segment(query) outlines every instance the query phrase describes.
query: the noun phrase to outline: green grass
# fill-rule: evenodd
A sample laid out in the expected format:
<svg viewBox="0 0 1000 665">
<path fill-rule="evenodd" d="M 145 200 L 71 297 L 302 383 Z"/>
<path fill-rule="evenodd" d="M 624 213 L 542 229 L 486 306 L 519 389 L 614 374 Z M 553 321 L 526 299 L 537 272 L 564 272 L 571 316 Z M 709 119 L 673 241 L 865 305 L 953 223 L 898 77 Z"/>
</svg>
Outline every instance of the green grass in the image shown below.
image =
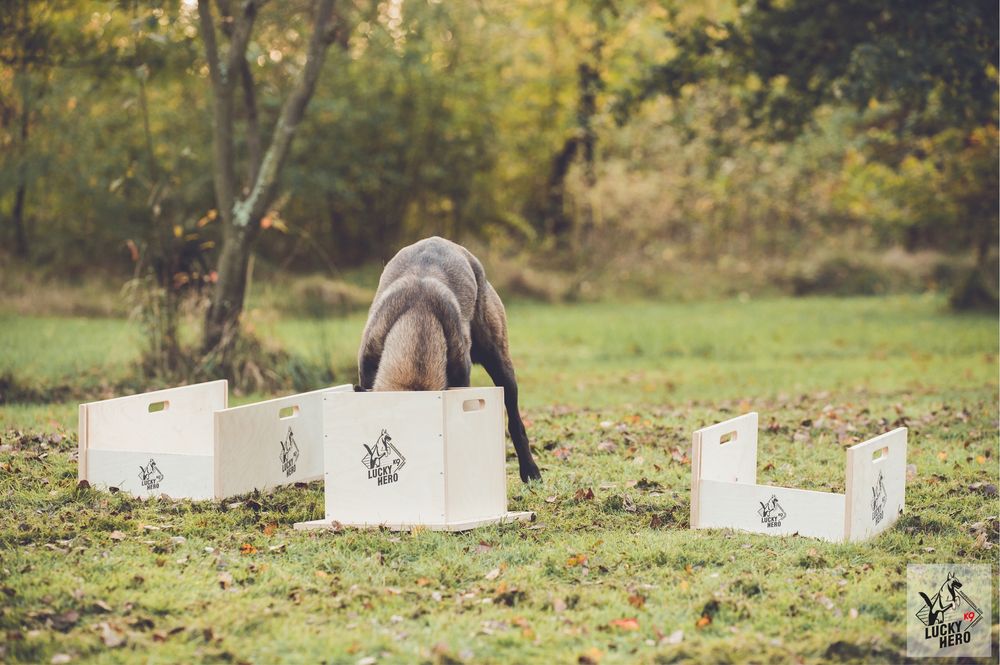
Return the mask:
<svg viewBox="0 0 1000 665">
<path fill-rule="evenodd" d="M 323 516 L 320 484 L 219 503 L 141 501 L 75 487 L 75 404 L 0 405 L 0 514 L 10 516 L 0 524 L 0 661 L 48 662 L 56 653 L 81 661 L 362 662 L 576 662 L 581 655 L 603 662 L 901 662 L 907 562 L 996 562 L 997 534 L 994 521 L 984 545 L 974 525 L 1000 513 L 996 495 L 997 469 L 997 319 L 949 315 L 938 298 L 903 297 L 884 299 L 818 299 L 682 304 L 511 305 L 511 338 L 531 437 L 545 481 L 529 487 L 516 482 L 516 461 L 508 459 L 510 507 L 537 511 L 535 524 L 484 528 L 466 534 L 362 532 L 299 533 L 291 523 Z M 907 513 L 893 529 L 869 543 L 836 545 L 803 538 L 772 538 L 726 531 L 688 531 L 690 431 L 752 408 L 772 427 L 761 435 L 760 482 L 843 492 L 844 447 L 904 422 L 910 427 L 909 461 L 917 470 L 907 492 Z M 0 372 L 55 383 L 77 374 L 124 372 L 136 346 L 135 335 L 119 320 L 0 318 Z M 364 316 L 329 321 L 279 320 L 254 316 L 255 331 L 314 361 L 343 370 L 351 364 Z M 614 620 L 635 618 L 637 630 L 615 627 Z M 102 633 L 125 641 L 115 648 L 102 641 Z M 682 630 L 679 644 L 662 638 Z M 594 499 L 575 496 L 590 487 Z M 706 612 L 712 623 L 695 627 Z"/>
</svg>

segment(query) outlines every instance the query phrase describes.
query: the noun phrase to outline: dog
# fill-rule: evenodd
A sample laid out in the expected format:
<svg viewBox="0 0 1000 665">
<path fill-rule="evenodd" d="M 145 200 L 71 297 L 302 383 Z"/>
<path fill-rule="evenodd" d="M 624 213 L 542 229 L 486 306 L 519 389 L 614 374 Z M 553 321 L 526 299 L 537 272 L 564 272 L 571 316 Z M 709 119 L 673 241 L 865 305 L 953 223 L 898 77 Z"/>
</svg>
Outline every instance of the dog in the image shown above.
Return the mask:
<svg viewBox="0 0 1000 665">
<path fill-rule="evenodd" d="M 509 432 L 518 458 L 520 476 L 523 482 L 540 479 L 541 474 L 532 456 L 518 405 L 518 387 L 509 351 L 505 309 L 495 290 L 487 280 L 482 264 L 473 254 L 460 245 L 439 237 L 430 237 L 402 249 L 385 265 L 364 329 L 358 358 L 359 390 L 390 391 L 427 391 L 470 386 L 471 363 L 481 364 L 496 385 L 503 387 Z"/>
</svg>

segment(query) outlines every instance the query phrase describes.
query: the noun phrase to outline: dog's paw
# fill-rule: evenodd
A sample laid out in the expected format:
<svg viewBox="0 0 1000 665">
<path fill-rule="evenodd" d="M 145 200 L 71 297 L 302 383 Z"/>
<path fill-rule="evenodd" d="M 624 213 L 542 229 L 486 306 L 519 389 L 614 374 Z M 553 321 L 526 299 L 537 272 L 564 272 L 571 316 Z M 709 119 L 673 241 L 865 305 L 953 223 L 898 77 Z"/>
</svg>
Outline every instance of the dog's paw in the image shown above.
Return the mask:
<svg viewBox="0 0 1000 665">
<path fill-rule="evenodd" d="M 534 480 L 539 482 L 541 479 L 541 475 L 540 471 L 535 463 L 533 462 L 520 466 L 520 477 L 523 483 L 527 483 Z"/>
</svg>

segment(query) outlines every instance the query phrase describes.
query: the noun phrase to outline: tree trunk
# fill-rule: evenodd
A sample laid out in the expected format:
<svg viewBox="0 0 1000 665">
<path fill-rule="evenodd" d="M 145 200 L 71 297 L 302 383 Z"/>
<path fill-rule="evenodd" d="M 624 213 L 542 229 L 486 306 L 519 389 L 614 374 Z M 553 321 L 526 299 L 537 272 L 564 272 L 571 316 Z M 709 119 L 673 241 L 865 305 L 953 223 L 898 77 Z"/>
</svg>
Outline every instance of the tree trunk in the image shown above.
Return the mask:
<svg viewBox="0 0 1000 665">
<path fill-rule="evenodd" d="M 229 50 L 224 63 L 220 57 L 211 7 L 208 0 L 200 0 L 198 8 L 213 94 L 213 173 L 217 206 L 223 227 L 223 236 L 217 271 L 217 282 L 204 326 L 203 351 L 220 353 L 222 363 L 239 334 L 239 323 L 244 304 L 248 266 L 254 240 L 259 232 L 261 221 L 271 205 L 282 167 L 319 77 L 328 46 L 335 41 L 347 48 L 347 35 L 334 11 L 333 0 L 317 0 L 315 7 L 315 27 L 309 43 L 305 66 L 282 108 L 266 151 L 262 155 L 256 135 L 258 128 L 256 103 L 251 72 L 246 65 L 246 52 L 260 0 L 248 0 L 242 4 L 240 16 L 223 15 L 223 31 L 229 39 Z M 238 80 L 242 88 L 249 135 L 248 183 L 243 196 L 237 194 L 234 140 L 234 89 Z M 228 3 L 219 3 L 224 12 L 228 10 Z"/>
<path fill-rule="evenodd" d="M 252 242 L 247 230 L 227 226 L 218 262 L 218 279 L 211 305 L 207 314 L 204 335 L 204 344 L 206 351 L 220 349 L 224 352 L 231 346 L 238 334 L 239 319 L 243 308 L 246 286 L 246 280 Z"/>
<path fill-rule="evenodd" d="M 23 258 L 28 258 L 29 252 L 28 241 L 23 220 L 24 206 L 26 194 L 26 185 L 23 172 L 18 182 L 12 214 L 12 224 L 14 228 L 15 236 L 15 244 L 17 255 Z"/>
<path fill-rule="evenodd" d="M 19 160 L 17 171 L 17 185 L 11 218 L 15 236 L 15 245 L 17 254 L 22 258 L 28 258 L 29 249 L 24 216 L 27 186 L 27 175 L 28 142 L 30 130 L 30 87 L 26 71 L 20 69 L 19 73 L 21 92 L 21 106 L 19 136 L 18 146 Z"/>
</svg>

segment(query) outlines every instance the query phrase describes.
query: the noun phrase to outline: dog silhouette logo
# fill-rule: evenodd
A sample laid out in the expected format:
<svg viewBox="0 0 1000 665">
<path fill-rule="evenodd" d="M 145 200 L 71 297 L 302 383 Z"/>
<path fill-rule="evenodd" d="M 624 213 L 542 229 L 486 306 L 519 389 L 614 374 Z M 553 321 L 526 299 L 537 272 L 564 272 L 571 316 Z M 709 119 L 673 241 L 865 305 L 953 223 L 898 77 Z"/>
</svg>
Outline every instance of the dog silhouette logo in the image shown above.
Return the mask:
<svg viewBox="0 0 1000 665">
<path fill-rule="evenodd" d="M 885 486 L 882 472 L 880 470 L 877 482 L 872 489 L 872 499 L 871 503 L 872 513 L 872 519 L 874 524 L 881 522 L 884 516 L 884 511 L 888 498 Z"/>
<path fill-rule="evenodd" d="M 374 444 L 370 446 L 362 444 L 365 451 L 362 461 L 369 479 L 376 480 L 378 486 L 394 483 L 398 481 L 398 473 L 405 465 L 406 459 L 394 444 L 392 438 L 388 433 L 386 429 L 382 429 Z"/>
<path fill-rule="evenodd" d="M 278 442 L 281 448 L 279 456 L 282 470 L 286 477 L 291 476 L 296 470 L 296 463 L 299 457 L 300 452 L 294 437 L 293 430 L 289 427 L 286 437 Z"/>
<path fill-rule="evenodd" d="M 158 489 L 165 475 L 159 469 L 154 459 L 150 459 L 148 465 L 144 466 L 140 465 L 140 471 L 139 478 L 141 483 L 147 490 Z"/>
<path fill-rule="evenodd" d="M 929 596 L 922 591 L 917 592 L 924 603 L 915 614 L 924 626 L 924 640 L 937 640 L 939 649 L 962 644 L 968 644 L 972 638 L 971 630 L 982 620 L 982 613 L 978 606 L 962 591 L 962 583 L 953 573 L 949 572 L 946 579 L 933 596 Z"/>
<path fill-rule="evenodd" d="M 756 513 L 761 517 L 761 521 L 767 528 L 780 527 L 782 520 L 788 515 L 777 499 L 775 494 L 767 502 L 759 502 L 760 506 Z"/>
</svg>

